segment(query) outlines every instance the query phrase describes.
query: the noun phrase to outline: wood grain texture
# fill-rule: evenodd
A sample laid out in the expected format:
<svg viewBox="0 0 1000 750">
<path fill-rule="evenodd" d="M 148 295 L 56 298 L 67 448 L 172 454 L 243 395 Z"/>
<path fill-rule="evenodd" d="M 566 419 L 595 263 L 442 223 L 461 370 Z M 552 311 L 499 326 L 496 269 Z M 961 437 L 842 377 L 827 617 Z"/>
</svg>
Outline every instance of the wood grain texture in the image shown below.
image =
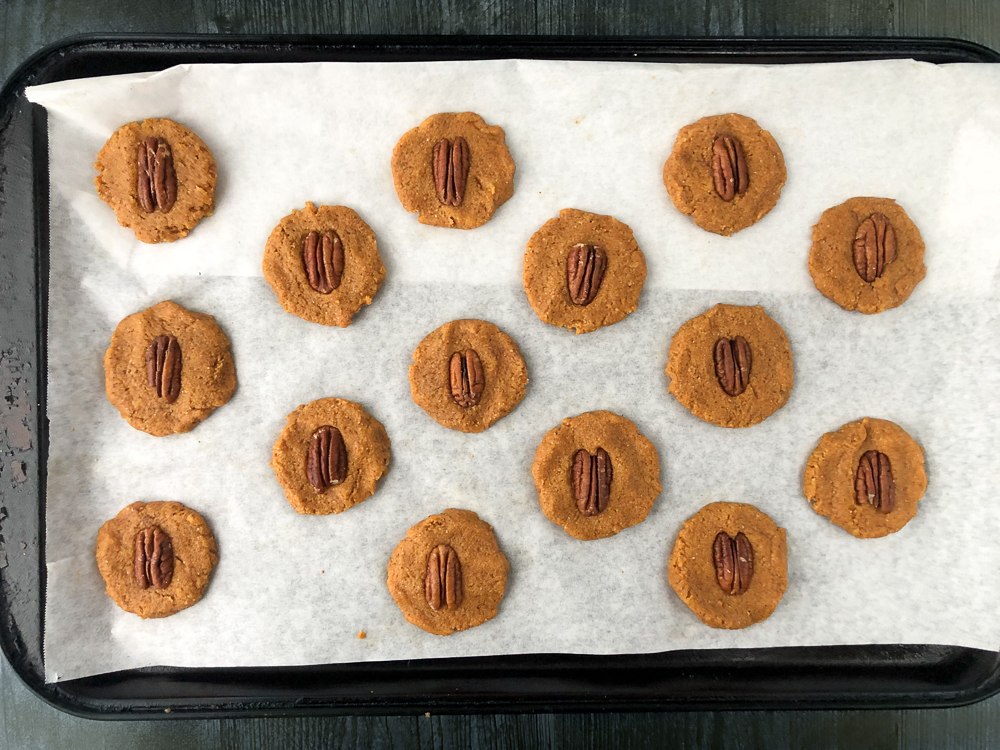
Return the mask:
<svg viewBox="0 0 1000 750">
<path fill-rule="evenodd" d="M 298 0 L 289 3 L 270 0 L 175 0 L 165 3 L 151 3 L 146 0 L 96 0 L 84 3 L 77 0 L 8 0 L 0 5 L 0 77 L 4 80 L 29 54 L 70 35 L 101 32 L 142 33 L 313 34 L 467 34 L 769 37 L 773 36 L 936 36 L 955 37 L 995 47 L 1000 43 L 1000 4 L 986 0 L 837 0 L 819 4 L 813 0 L 696 0 L 675 3 L 652 0 L 622 0 L 613 3 L 602 0 L 491 0 L 478 3 L 455 0 Z"/>
<path fill-rule="evenodd" d="M 688 2 L 573 0 L 488 0 L 478 3 L 455 0 L 293 0 L 174 0 L 154 4 L 145 0 L 8 0 L 0 3 L 0 79 L 6 80 L 19 64 L 46 45 L 80 33 L 383 34 L 473 34 L 671 36 L 952 36 L 1000 49 L 1000 4 L 989 0 L 861 0 L 695 0 Z M 38 748 L 178 750 L 218 748 L 256 750 L 407 748 L 434 750 L 531 747 L 582 750 L 590 748 L 805 748 L 843 750 L 862 748 L 954 748 L 974 750 L 1000 747 L 1000 696 L 969 707 L 930 711 L 713 712 L 657 714 L 601 714 L 327 718 L 291 718 L 166 722 L 93 722 L 66 715 L 34 698 L 5 661 L 0 664 L 0 749 L 31 750 Z"/>
</svg>

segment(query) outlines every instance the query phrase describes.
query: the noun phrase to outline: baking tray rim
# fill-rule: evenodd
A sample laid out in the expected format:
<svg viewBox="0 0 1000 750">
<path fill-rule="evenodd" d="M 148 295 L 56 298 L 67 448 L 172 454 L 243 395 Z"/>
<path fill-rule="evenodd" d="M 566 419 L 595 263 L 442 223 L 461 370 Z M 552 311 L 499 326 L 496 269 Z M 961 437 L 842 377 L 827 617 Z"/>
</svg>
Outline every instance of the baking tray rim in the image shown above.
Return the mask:
<svg viewBox="0 0 1000 750">
<path fill-rule="evenodd" d="M 40 663 L 33 665 L 18 652 L 19 629 L 13 614 L 0 625 L 0 648 L 22 682 L 45 702 L 72 715 L 96 719 L 199 718 L 277 715 L 438 713 L 580 711 L 763 709 L 780 707 L 801 709 L 942 706 L 967 705 L 1000 692 L 1000 653 L 948 646 L 864 646 L 674 651 L 640 655 L 602 656 L 554 654 L 413 660 L 432 669 L 446 669 L 459 664 L 504 661 L 484 668 L 502 669 L 505 663 L 563 659 L 573 669 L 607 669 L 607 660 L 709 657 L 698 668 L 743 671 L 763 668 L 754 658 L 799 652 L 872 652 L 891 665 L 923 648 L 947 655 L 938 662 L 971 660 L 980 665 L 981 677 L 974 686 L 949 689 L 943 686 L 881 694 L 814 691 L 806 694 L 750 695 L 746 689 L 679 698 L 675 695 L 612 695 L 595 688 L 589 693 L 541 693 L 527 697 L 505 692 L 489 698 L 484 691 L 442 692 L 434 698 L 393 694 L 322 701 L 236 697 L 158 697 L 135 700 L 130 706 L 125 699 L 87 697 L 80 687 L 103 681 L 124 685 L 128 680 L 170 680 L 179 675 L 188 677 L 223 672 L 230 676 L 363 668 L 367 671 L 410 670 L 412 660 L 286 667 L 205 668 L 148 667 L 47 684 Z M 65 38 L 36 52 L 17 68 L 0 89 L 0 132 L 7 128 L 28 85 L 83 76 L 65 75 L 46 80 L 75 58 L 89 54 L 150 56 L 211 54 L 221 58 L 273 54 L 281 61 L 301 61 L 294 53 L 305 54 L 311 59 L 353 59 L 364 62 L 377 53 L 400 60 L 515 58 L 790 64 L 814 61 L 903 58 L 932 59 L 937 62 L 1000 62 L 998 53 L 974 42 L 940 37 L 812 37 L 691 39 L 666 37 L 454 36 L 189 35 L 89 34 Z M 45 367 L 36 366 L 35 457 L 39 465 L 38 546 L 40 572 L 38 653 L 42 652 L 45 567 L 44 542 L 44 469 L 48 425 L 44 419 Z M 47 287 L 47 228 L 47 209 L 44 217 L 35 215 L 36 346 L 32 362 L 44 363 Z M 8 603 L 5 570 L 0 568 L 0 603 Z M 166 65 L 141 64 L 134 69 L 158 70 L 185 61 L 179 59 Z M 4 141 L 0 137 L 0 178 L 4 165 Z M 47 191 L 47 170 L 38 179 Z M 0 219 L 6 204 L 0 189 Z"/>
</svg>

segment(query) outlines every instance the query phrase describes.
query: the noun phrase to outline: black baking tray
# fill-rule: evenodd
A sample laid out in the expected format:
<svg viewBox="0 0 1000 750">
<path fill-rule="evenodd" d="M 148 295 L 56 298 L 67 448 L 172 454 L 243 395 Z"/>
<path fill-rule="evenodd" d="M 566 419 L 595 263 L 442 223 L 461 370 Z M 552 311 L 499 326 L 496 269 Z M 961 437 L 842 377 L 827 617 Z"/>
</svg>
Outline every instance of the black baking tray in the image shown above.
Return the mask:
<svg viewBox="0 0 1000 750">
<path fill-rule="evenodd" d="M 219 717 L 261 715 L 594 710 L 898 707 L 953 706 L 977 701 L 1000 691 L 1000 653 L 948 646 L 904 645 L 677 651 L 641 655 L 595 656 L 553 654 L 320 665 L 307 667 L 190 669 L 159 667 L 123 671 L 46 685 L 42 651 L 45 583 L 46 343 L 48 258 L 48 181 L 46 112 L 24 99 L 24 86 L 76 78 L 156 70 L 183 63 L 447 60 L 513 58 L 779 64 L 905 58 L 938 63 L 1000 61 L 998 53 L 973 43 L 946 39 L 600 39 L 481 37 L 346 37 L 104 36 L 74 38 L 44 49 L 20 67 L 0 93 L 0 493 L 0 646 L 16 672 L 40 698 L 69 713 L 92 718 Z"/>
</svg>

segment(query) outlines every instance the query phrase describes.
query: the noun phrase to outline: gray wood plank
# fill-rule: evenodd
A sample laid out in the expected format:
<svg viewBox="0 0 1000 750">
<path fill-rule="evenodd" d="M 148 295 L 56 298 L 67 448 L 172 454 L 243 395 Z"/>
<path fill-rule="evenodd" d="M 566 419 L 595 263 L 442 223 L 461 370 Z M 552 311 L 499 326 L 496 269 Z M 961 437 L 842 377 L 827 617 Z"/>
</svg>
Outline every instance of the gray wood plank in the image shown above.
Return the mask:
<svg viewBox="0 0 1000 750">
<path fill-rule="evenodd" d="M 174 750 L 223 748 L 227 750 L 304 750 L 315 748 L 338 750 L 417 748 L 421 750 L 507 749 L 525 747 L 567 750 L 658 748 L 749 750 L 753 748 L 809 748 L 813 750 L 846 750 L 910 748 L 952 748 L 956 750 L 991 750 L 1000 744 L 1000 696 L 972 706 L 938 710 L 770 712 L 727 711 L 674 713 L 362 717 L 337 717 L 97 722 L 70 716 L 40 701 L 22 684 L 5 660 L 0 665 L 0 748 L 18 750 L 69 748 L 76 750 Z"/>
<path fill-rule="evenodd" d="M 202 721 L 186 722 L 168 721 L 116 722 L 94 721 L 70 716 L 41 701 L 21 682 L 5 659 L 0 659 L 0 748 L 12 750 L 54 750 L 64 748 L 75 750 L 125 750 L 129 748 L 141 748 L 147 750 L 207 750 L 221 746 L 220 721 Z"/>
<path fill-rule="evenodd" d="M 662 3 L 636 0 L 608 3 L 598 0 L 539 0 L 534 3 L 504 0 L 476 4 L 444 0 L 345 0 L 339 3 L 308 0 L 287 4 L 265 0 L 181 0 L 154 4 L 141 0 L 96 0 L 84 4 L 74 0 L 9 0 L 3 6 L 3 22 L 0 34 L 0 78 L 5 79 L 29 54 L 66 37 L 82 33 L 109 32 L 131 33 L 328 34 L 473 34 L 768 37 L 780 35 L 795 36 L 903 35 L 956 37 L 995 47 L 1000 46 L 1000 4 L 982 0 L 962 0 L 946 3 L 935 0 L 860 0 L 818 3 L 807 0 L 694 0 L 682 3 Z"/>
</svg>

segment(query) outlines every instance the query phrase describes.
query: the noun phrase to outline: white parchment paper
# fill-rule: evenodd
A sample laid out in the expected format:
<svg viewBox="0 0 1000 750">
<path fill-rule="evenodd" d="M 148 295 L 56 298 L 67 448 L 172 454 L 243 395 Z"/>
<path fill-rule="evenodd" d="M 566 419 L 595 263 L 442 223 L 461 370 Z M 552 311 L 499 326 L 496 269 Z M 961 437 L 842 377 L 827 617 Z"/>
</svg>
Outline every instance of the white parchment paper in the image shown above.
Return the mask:
<svg viewBox="0 0 1000 750">
<path fill-rule="evenodd" d="M 183 66 L 159 73 L 57 83 L 28 90 L 49 115 L 51 208 L 45 662 L 48 681 L 147 665 L 209 666 L 278 665 L 533 652 L 630 653 L 693 648 L 872 643 L 937 643 L 997 649 L 996 571 L 1000 566 L 1000 505 L 997 501 L 1000 365 L 996 220 L 1000 185 L 1000 69 L 985 65 L 936 66 L 905 61 L 776 67 L 490 61 L 445 63 Z M 232 341 L 240 385 L 232 401 L 189 434 L 155 438 L 130 428 L 105 398 L 102 356 L 118 320 L 166 298 L 215 316 Z M 659 451 L 664 489 L 646 522 L 605 541 L 577 542 L 543 517 L 529 470 L 540 438 L 565 417 L 606 408 L 632 419 Z M 668 394 L 664 367 L 671 336 L 682 323 L 719 302 L 762 305 L 789 333 L 797 380 L 788 405 L 758 427 L 730 431 L 696 420 Z M 706 503 L 719 500 L 753 502 L 789 532 L 789 588 L 773 617 L 744 631 L 708 629 L 673 595 L 664 568 L 680 525 Z M 650 269 L 638 311 L 618 325 L 578 337 L 539 322 L 521 289 L 522 253 L 531 233 L 566 206 L 612 215 L 632 226 Z M 136 241 L 95 194 L 93 158 L 121 123 L 153 116 L 173 118 L 195 130 L 213 150 L 219 166 L 217 210 L 182 241 L 152 247 Z M 469 508 L 491 523 L 513 567 L 498 618 L 472 630 L 441 639 L 406 623 L 384 586 L 389 555 L 411 525 L 448 507 Z M 812 512 L 800 489 L 805 461 L 822 434 L 865 415 L 897 421 L 926 448 L 929 487 L 914 521 L 892 537 L 861 542 Z M 275 223 L 307 201 L 351 206 L 374 228 L 388 277 L 376 300 L 344 331 L 307 323 L 283 311 L 260 274 L 264 243 Z M 433 113 L 465 109 L 504 127 L 517 168 L 514 197 L 481 229 L 466 232 L 424 226 L 400 207 L 388 167 L 397 138 Z M 205 514 L 217 535 L 220 560 L 204 600 L 173 617 L 145 622 L 118 609 L 106 595 L 93 555 L 98 527 L 134 500 L 179 500 Z M 704 232 L 672 207 L 660 176 L 678 129 L 705 115 L 732 112 L 750 115 L 774 135 L 786 158 L 789 177 L 777 207 L 761 222 L 729 239 Z M 928 275 L 903 307 L 874 316 L 847 313 L 817 293 L 806 270 L 812 227 L 823 210 L 855 195 L 894 197 L 906 208 L 926 239 Z M 267 462 L 286 415 L 300 404 L 328 395 L 356 400 L 385 425 L 392 442 L 391 468 L 374 497 L 341 515 L 301 517 L 288 506 Z M 466 435 L 441 428 L 411 402 L 407 377 L 412 351 L 429 331 L 460 316 L 490 319 L 518 341 L 530 369 L 527 396 L 515 412 L 481 435 Z"/>
</svg>

